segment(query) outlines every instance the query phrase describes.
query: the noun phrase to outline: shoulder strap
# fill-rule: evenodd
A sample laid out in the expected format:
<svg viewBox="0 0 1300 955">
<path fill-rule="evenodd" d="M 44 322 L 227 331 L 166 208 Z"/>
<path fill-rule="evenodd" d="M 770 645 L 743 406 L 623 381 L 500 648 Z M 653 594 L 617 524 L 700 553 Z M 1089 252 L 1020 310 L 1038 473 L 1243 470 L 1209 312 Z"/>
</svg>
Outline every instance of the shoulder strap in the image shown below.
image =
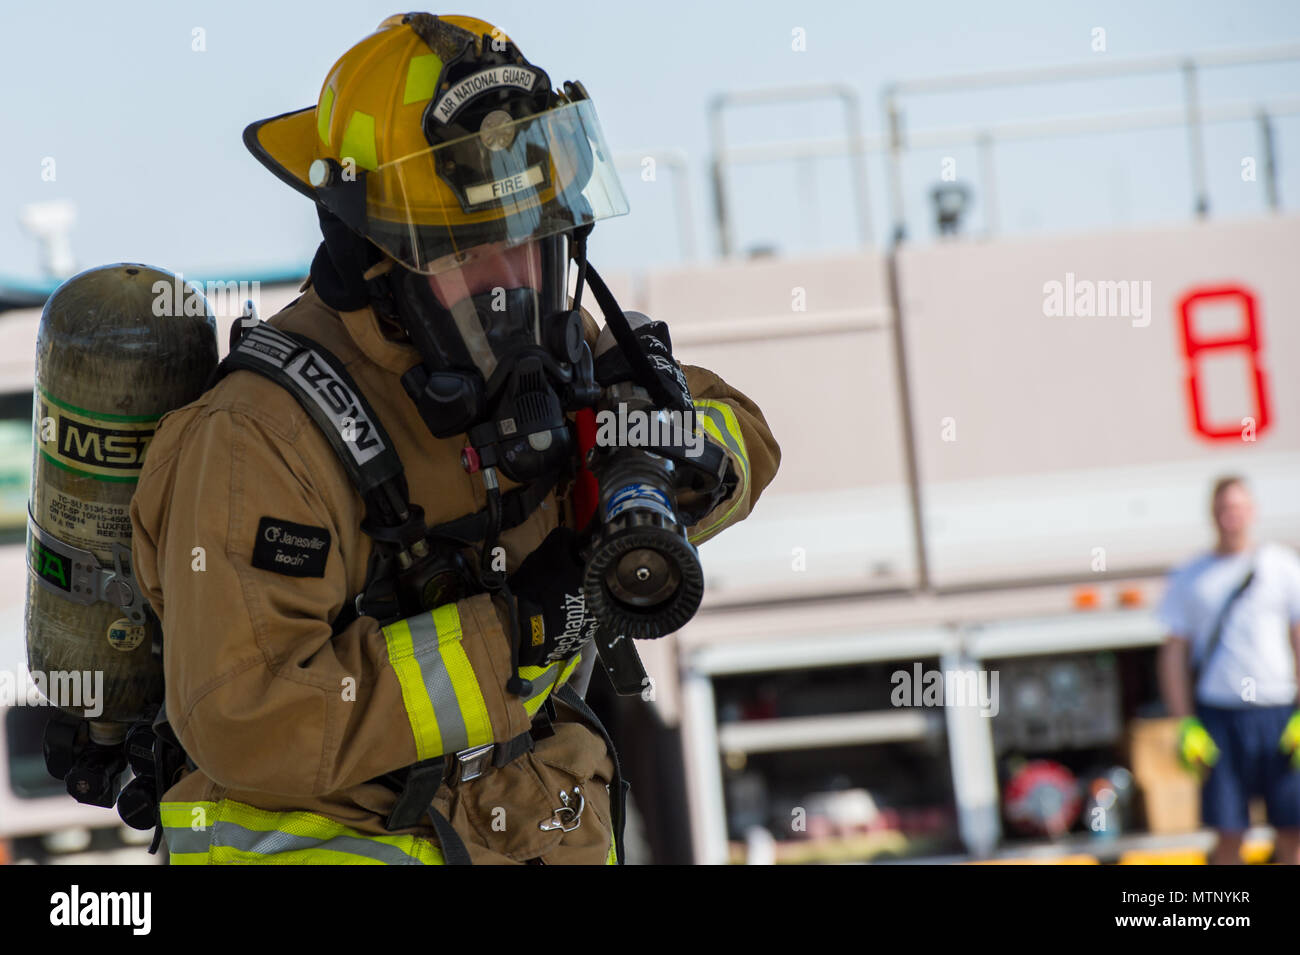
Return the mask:
<svg viewBox="0 0 1300 955">
<path fill-rule="evenodd" d="M 363 498 L 384 484 L 403 477 L 403 467 L 387 433 L 362 393 L 337 357 L 323 346 L 302 335 L 276 328 L 260 321 L 244 333 L 221 364 L 219 375 L 236 369 L 252 371 L 269 378 L 288 390 L 319 426 Z"/>
<path fill-rule="evenodd" d="M 1255 567 L 1253 559 L 1246 575 L 1231 593 L 1218 614 L 1205 649 L 1193 665 L 1192 682 L 1192 693 L 1195 694 L 1200 677 L 1216 652 L 1221 642 L 1227 619 L 1233 606 L 1249 587 L 1255 578 Z"/>
</svg>

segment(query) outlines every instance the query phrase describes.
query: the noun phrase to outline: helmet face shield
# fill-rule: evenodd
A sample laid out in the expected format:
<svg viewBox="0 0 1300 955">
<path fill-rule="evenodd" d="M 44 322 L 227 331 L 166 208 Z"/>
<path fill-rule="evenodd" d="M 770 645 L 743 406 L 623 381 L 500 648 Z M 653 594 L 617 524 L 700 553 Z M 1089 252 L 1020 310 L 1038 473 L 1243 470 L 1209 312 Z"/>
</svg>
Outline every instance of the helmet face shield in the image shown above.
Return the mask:
<svg viewBox="0 0 1300 955">
<path fill-rule="evenodd" d="M 487 116 L 478 132 L 381 165 L 365 173 L 365 236 L 407 269 L 429 275 L 461 267 L 477 247 L 509 248 L 628 212 L 628 205 L 590 100 L 581 100 L 514 121 L 504 111 Z"/>
</svg>

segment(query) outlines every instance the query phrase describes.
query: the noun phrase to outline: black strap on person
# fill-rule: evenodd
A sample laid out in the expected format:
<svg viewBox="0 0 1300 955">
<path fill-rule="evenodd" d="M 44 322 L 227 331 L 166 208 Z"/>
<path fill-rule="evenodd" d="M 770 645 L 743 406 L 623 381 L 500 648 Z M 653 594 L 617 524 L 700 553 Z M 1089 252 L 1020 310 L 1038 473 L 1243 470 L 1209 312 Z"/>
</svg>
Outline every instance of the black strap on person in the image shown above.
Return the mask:
<svg viewBox="0 0 1300 955">
<path fill-rule="evenodd" d="M 1192 663 L 1191 683 L 1193 699 L 1195 698 L 1197 686 L 1201 675 L 1220 646 L 1227 619 L 1232 608 L 1252 583 L 1255 577 L 1255 568 L 1253 564 L 1246 575 L 1229 596 L 1219 613 L 1205 649 Z"/>
<path fill-rule="evenodd" d="M 624 779 L 620 761 L 613 740 L 596 714 L 572 685 L 566 683 L 553 692 L 552 696 L 579 713 L 599 734 L 605 743 L 614 766 L 614 776 L 610 788 L 611 826 L 615 845 L 616 861 L 620 866 L 625 863 L 624 834 L 626 815 L 626 797 L 631 785 Z"/>
</svg>

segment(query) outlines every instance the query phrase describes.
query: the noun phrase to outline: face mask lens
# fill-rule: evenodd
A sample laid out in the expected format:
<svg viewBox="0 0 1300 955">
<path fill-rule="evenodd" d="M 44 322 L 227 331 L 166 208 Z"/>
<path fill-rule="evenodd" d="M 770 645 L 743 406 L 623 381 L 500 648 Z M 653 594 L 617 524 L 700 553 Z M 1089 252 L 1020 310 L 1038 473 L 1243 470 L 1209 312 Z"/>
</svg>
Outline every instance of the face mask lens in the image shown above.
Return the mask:
<svg viewBox="0 0 1300 955">
<path fill-rule="evenodd" d="M 434 296 L 444 308 L 450 308 L 468 298 L 499 290 L 503 293 L 515 289 L 541 290 L 542 284 L 542 269 L 539 243 L 535 241 L 507 248 L 502 242 L 470 251 L 460 265 L 425 277 Z"/>
</svg>

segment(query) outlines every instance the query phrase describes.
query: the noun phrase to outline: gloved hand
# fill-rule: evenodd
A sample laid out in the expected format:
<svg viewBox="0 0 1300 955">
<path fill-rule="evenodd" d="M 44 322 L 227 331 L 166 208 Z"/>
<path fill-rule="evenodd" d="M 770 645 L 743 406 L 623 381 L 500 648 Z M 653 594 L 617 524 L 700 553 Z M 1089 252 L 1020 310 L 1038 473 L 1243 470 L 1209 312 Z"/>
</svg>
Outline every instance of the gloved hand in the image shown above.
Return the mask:
<svg viewBox="0 0 1300 955">
<path fill-rule="evenodd" d="M 1217 763 L 1220 754 L 1216 744 L 1199 719 L 1192 717 L 1186 717 L 1179 724 L 1178 755 L 1183 767 L 1197 774 Z"/>
<path fill-rule="evenodd" d="M 1280 740 L 1280 749 L 1290 757 L 1293 768 L 1300 771 L 1300 710 L 1296 710 L 1292 715 L 1287 723 Z"/>
<path fill-rule="evenodd" d="M 642 313 L 633 311 L 625 313 L 641 351 L 646 355 L 657 376 L 669 395 L 673 396 L 675 406 L 667 410 L 685 411 L 692 408 L 692 397 L 684 374 L 672 354 L 672 346 L 667 324 L 661 321 L 653 321 Z M 598 337 L 593 371 L 597 382 L 604 387 L 617 383 L 636 379 L 628 360 L 607 326 Z"/>
<path fill-rule="evenodd" d="M 509 588 L 517 603 L 521 640 L 519 662 L 521 666 L 543 666 L 572 657 L 596 633 L 597 621 L 586 612 L 586 603 L 582 588 L 585 565 L 580 556 L 577 533 L 569 527 L 556 527 L 507 579 Z"/>
</svg>

